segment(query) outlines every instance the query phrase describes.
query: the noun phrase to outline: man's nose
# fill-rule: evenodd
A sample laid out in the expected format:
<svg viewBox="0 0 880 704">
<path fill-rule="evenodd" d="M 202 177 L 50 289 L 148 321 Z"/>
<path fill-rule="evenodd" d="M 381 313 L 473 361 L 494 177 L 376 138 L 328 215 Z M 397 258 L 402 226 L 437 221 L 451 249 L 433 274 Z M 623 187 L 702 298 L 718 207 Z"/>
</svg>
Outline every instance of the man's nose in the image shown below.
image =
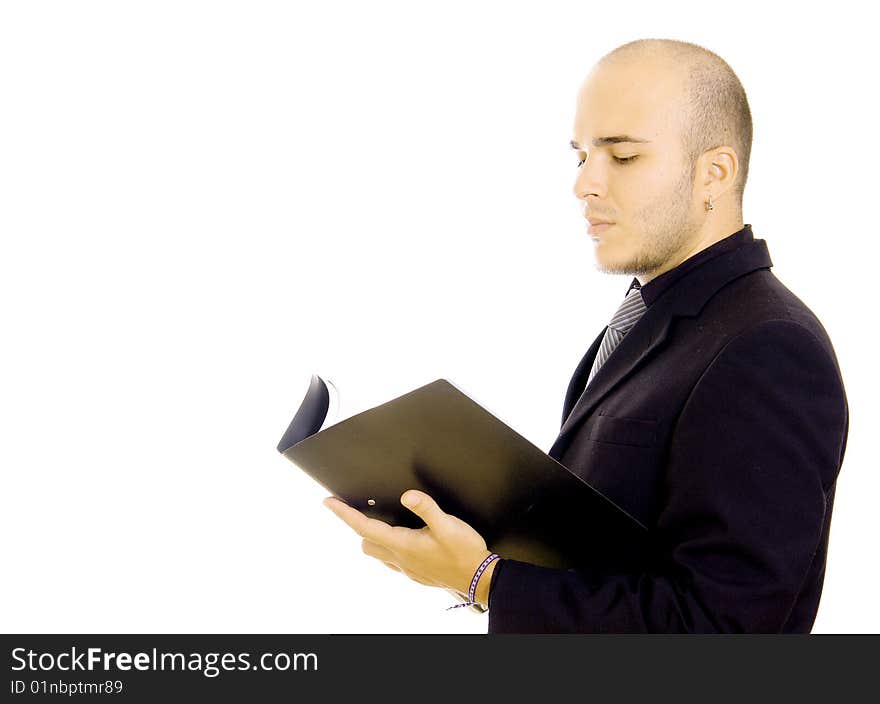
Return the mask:
<svg viewBox="0 0 880 704">
<path fill-rule="evenodd" d="M 604 199 L 607 194 L 607 181 L 605 167 L 601 164 L 601 160 L 595 158 L 587 157 L 584 163 L 580 166 L 573 190 L 575 197 L 582 200 L 591 195 Z"/>
</svg>

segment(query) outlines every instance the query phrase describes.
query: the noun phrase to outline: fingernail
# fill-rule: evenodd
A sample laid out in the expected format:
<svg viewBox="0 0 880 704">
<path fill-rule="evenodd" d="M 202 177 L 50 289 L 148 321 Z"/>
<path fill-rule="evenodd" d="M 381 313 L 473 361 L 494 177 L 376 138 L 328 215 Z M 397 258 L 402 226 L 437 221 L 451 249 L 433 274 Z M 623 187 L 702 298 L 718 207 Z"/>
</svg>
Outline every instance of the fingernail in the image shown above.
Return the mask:
<svg viewBox="0 0 880 704">
<path fill-rule="evenodd" d="M 408 493 L 404 495 L 402 500 L 404 504 L 408 507 L 413 507 L 417 505 L 419 501 L 418 495 L 414 493 Z"/>
</svg>

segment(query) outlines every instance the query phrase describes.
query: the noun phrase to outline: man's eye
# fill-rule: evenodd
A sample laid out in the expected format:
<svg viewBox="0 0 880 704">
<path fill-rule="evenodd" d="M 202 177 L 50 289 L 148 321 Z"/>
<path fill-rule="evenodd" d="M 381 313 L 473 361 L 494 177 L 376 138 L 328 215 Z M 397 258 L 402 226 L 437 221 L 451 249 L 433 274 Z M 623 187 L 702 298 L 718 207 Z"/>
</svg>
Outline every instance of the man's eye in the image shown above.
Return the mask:
<svg viewBox="0 0 880 704">
<path fill-rule="evenodd" d="M 618 157 L 614 156 L 613 158 L 616 163 L 623 164 L 629 163 L 635 160 L 639 155 L 633 155 L 629 157 Z M 586 159 L 584 158 L 577 163 L 577 168 L 579 168 L 585 163 Z"/>
</svg>

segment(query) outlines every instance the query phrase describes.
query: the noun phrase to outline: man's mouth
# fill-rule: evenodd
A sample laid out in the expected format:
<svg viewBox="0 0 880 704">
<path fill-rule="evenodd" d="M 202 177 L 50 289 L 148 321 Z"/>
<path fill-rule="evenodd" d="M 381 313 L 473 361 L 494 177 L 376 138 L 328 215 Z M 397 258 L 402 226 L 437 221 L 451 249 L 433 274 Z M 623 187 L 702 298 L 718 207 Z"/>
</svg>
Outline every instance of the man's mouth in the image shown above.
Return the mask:
<svg viewBox="0 0 880 704">
<path fill-rule="evenodd" d="M 599 235 L 604 233 L 614 225 L 614 223 L 596 221 L 596 224 L 590 223 L 588 227 L 588 233 L 591 235 Z"/>
</svg>

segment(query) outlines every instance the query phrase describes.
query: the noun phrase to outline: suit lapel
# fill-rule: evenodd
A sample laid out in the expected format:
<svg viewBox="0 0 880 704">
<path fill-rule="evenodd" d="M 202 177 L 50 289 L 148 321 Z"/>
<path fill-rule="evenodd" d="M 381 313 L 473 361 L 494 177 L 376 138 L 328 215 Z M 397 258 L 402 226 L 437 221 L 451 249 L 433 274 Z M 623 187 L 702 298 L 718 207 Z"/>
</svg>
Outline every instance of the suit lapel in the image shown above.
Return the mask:
<svg viewBox="0 0 880 704">
<path fill-rule="evenodd" d="M 590 346 L 584 355 L 573 374 L 566 393 L 563 410 L 561 424 L 564 424 L 585 387 L 588 376 L 607 328 L 607 325 Z"/>
<path fill-rule="evenodd" d="M 591 413 L 602 399 L 655 353 L 667 338 L 674 318 L 697 315 L 712 295 L 729 282 L 754 270 L 772 266 L 765 240 L 757 239 L 745 245 L 708 261 L 687 274 L 649 307 L 642 317 L 623 339 L 596 375 L 590 385 L 575 399 L 584 382 L 584 376 L 588 374 L 604 333 L 600 334 L 579 364 L 566 395 L 562 425 L 558 436 L 549 454 L 558 460 L 575 427 Z"/>
</svg>

